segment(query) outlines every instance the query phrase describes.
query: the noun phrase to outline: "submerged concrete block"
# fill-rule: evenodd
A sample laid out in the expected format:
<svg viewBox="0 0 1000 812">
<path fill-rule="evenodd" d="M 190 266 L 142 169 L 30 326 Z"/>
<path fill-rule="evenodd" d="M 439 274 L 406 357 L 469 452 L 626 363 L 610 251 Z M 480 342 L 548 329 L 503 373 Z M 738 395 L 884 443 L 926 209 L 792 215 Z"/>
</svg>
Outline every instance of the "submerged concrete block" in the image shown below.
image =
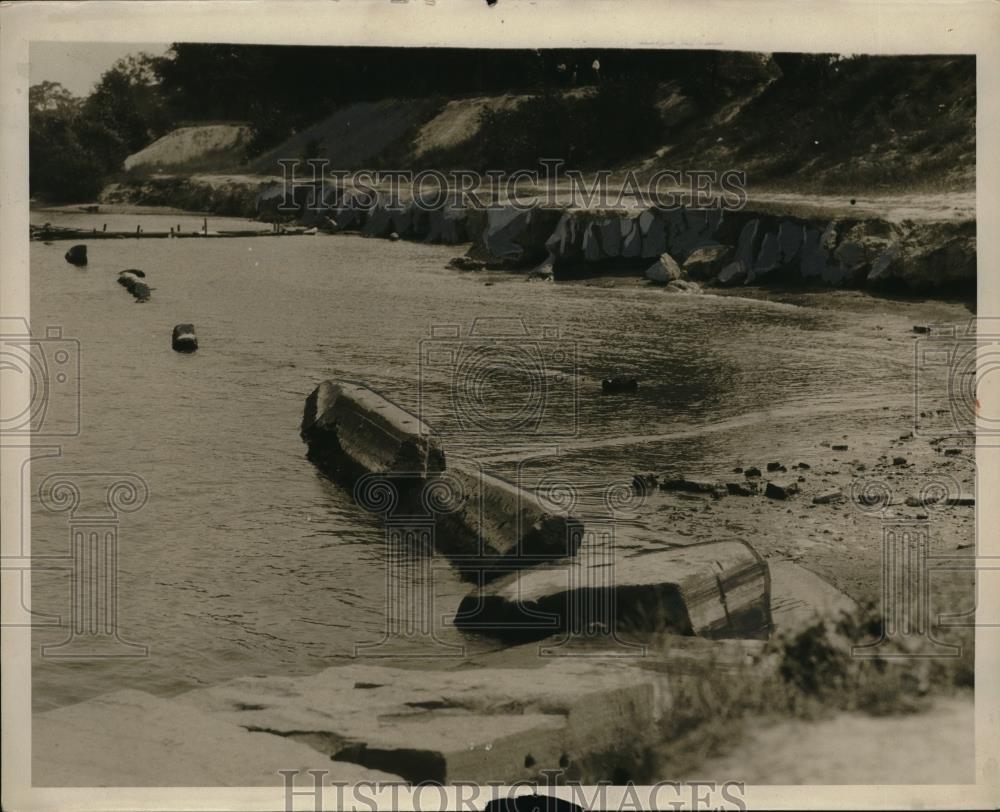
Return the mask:
<svg viewBox="0 0 1000 812">
<path fill-rule="evenodd" d="M 172 699 L 163 699 L 135 690 L 125 690 L 35 715 L 32 727 L 33 758 L 32 775 L 34 785 L 59 787 L 172 786 L 281 786 L 284 780 L 277 770 L 326 770 L 325 782 L 337 780 L 353 783 L 364 781 L 400 782 L 400 776 L 369 769 L 353 763 L 331 763 L 328 757 L 300 742 L 262 732 L 253 732 L 235 722 L 209 716 L 197 707 Z"/>
<path fill-rule="evenodd" d="M 369 473 L 392 473 L 424 478 L 445 469 L 444 449 L 431 429 L 417 417 L 372 390 L 358 384 L 328 380 L 320 384 L 307 398 L 300 433 L 309 448 L 310 457 L 320 466 L 333 473 L 357 476 Z"/>
<path fill-rule="evenodd" d="M 183 353 L 192 353 L 198 349 L 198 340 L 193 325 L 189 323 L 175 325 L 173 329 L 172 336 L 172 350 Z"/>
<path fill-rule="evenodd" d="M 583 522 L 556 507 L 543 504 L 535 493 L 474 467 L 451 465 L 442 480 L 452 482 L 457 501 L 438 516 L 436 537 L 438 548 L 450 556 L 460 567 L 509 569 L 576 554 L 583 531 Z"/>
<path fill-rule="evenodd" d="M 703 543 L 616 559 L 612 568 L 604 556 L 596 555 L 594 562 L 578 559 L 513 574 L 480 588 L 462 600 L 455 618 L 456 626 L 503 639 L 535 640 L 557 633 L 579 633 L 598 625 L 626 631 L 693 634 L 714 638 L 766 638 L 770 631 L 770 583 L 768 565 L 748 543 L 734 541 Z"/>
</svg>

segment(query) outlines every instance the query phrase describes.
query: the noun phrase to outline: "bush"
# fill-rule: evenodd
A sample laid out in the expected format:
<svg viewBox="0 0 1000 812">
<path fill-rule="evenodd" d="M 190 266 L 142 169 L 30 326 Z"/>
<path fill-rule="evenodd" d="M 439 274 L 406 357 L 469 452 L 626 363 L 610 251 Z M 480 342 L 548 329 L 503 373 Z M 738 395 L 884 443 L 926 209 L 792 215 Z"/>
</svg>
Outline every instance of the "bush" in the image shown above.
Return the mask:
<svg viewBox="0 0 1000 812">
<path fill-rule="evenodd" d="M 491 169 L 509 171 L 536 166 L 540 158 L 561 158 L 568 168 L 609 168 L 645 151 L 659 142 L 662 135 L 662 123 L 656 106 L 653 88 L 644 81 L 606 82 L 587 95 L 572 97 L 556 91 L 547 91 L 524 102 L 514 109 L 498 110 L 488 107 L 483 110 L 480 122 L 479 161 L 481 170 Z"/>
</svg>

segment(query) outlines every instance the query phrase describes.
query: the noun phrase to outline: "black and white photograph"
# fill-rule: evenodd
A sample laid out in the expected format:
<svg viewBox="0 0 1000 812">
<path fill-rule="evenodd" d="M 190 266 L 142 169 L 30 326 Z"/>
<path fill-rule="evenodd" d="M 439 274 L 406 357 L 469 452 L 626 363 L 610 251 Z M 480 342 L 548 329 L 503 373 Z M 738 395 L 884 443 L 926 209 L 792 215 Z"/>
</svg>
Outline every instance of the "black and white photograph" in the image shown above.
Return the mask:
<svg viewBox="0 0 1000 812">
<path fill-rule="evenodd" d="M 8 809 L 513 809 L 994 808 L 1000 802 L 996 744 L 997 544 L 988 514 L 998 442 L 996 268 L 996 87 L 1000 15 L 990 4 L 913 5 L 744 3 L 699 10 L 694 3 L 363 2 L 345 3 L 26 3 L 4 8 L 2 328 L 4 807 Z"/>
</svg>

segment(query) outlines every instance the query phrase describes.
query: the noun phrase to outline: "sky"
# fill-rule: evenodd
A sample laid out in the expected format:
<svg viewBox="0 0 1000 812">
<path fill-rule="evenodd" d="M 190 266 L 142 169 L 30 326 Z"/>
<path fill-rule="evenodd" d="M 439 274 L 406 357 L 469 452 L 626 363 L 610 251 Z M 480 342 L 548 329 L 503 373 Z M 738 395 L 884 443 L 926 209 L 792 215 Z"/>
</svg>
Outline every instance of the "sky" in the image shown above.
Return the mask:
<svg viewBox="0 0 1000 812">
<path fill-rule="evenodd" d="M 30 85 L 46 81 L 59 82 L 75 95 L 82 96 L 88 95 L 102 74 L 112 66 L 115 61 L 124 56 L 145 51 L 154 55 L 162 55 L 169 47 L 169 43 L 140 43 L 118 42 L 83 43 L 75 42 L 33 42 L 30 48 Z"/>
</svg>

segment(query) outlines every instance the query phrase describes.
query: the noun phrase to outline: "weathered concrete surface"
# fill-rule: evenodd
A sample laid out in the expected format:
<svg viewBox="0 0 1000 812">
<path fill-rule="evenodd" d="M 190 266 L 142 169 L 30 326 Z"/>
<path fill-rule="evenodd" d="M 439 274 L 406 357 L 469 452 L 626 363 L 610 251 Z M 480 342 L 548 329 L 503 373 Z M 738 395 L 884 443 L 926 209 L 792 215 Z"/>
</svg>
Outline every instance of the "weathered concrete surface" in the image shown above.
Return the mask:
<svg viewBox="0 0 1000 812">
<path fill-rule="evenodd" d="M 694 634 L 714 638 L 740 637 L 765 638 L 770 632 L 770 583 L 767 563 L 746 543 L 737 541 L 697 544 L 617 559 L 612 570 L 601 555 L 593 562 L 578 559 L 513 574 L 483 587 L 462 600 L 455 621 L 458 627 L 505 639 L 538 639 L 559 632 L 584 631 L 594 626 L 611 626 L 626 631 Z"/>
<path fill-rule="evenodd" d="M 544 505 L 534 493 L 473 466 L 450 465 L 442 481 L 449 483 L 452 499 L 449 509 L 438 516 L 436 537 L 439 549 L 449 555 L 460 567 L 507 570 L 576 554 L 583 531 L 582 521 L 553 506 Z"/>
<path fill-rule="evenodd" d="M 33 757 L 32 780 L 38 786 L 282 786 L 279 769 L 327 769 L 327 781 L 400 781 L 400 777 L 348 763 L 331 763 L 327 757 L 296 740 L 252 731 L 218 716 L 209 716 L 195 706 L 173 699 L 162 699 L 136 690 L 125 690 L 36 715 L 32 727 Z"/>
<path fill-rule="evenodd" d="M 534 651 L 511 654 L 523 667 L 466 666 L 448 670 L 424 670 L 355 665 L 330 668 L 312 676 L 292 678 L 247 678 L 177 697 L 209 718 L 251 730 L 264 730 L 308 744 L 334 759 L 352 761 L 367 767 L 389 766 L 409 781 L 510 781 L 535 779 L 544 769 L 563 769 L 589 755 L 621 746 L 641 735 L 670 707 L 667 673 L 641 668 L 638 659 L 557 657 L 540 659 Z"/>
<path fill-rule="evenodd" d="M 771 581 L 771 613 L 775 634 L 794 634 L 820 620 L 837 620 L 842 614 L 855 612 L 858 607 L 855 601 L 822 578 L 797 564 L 789 561 L 771 561 L 770 565 Z"/>
<path fill-rule="evenodd" d="M 372 390 L 358 384 L 326 380 L 307 397 L 301 428 L 301 436 L 309 447 L 310 457 L 320 466 L 333 473 L 355 476 L 367 473 L 394 473 L 422 478 L 445 469 L 444 449 L 430 428 L 416 417 Z"/>
</svg>

